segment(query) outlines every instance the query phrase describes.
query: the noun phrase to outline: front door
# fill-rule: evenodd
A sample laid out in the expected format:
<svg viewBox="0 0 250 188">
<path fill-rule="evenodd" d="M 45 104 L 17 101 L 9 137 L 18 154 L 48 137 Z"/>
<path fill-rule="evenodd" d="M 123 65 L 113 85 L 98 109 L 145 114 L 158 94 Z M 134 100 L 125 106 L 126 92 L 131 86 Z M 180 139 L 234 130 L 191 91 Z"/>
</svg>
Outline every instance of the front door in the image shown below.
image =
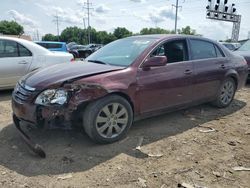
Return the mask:
<svg viewBox="0 0 250 188">
<path fill-rule="evenodd" d="M 155 56 L 161 56 L 163 55 L 167 57 L 168 61 L 167 66 L 157 67 L 152 67 L 148 70 L 139 69 L 137 77 L 138 87 L 138 99 L 140 102 L 140 109 L 141 113 L 144 113 L 171 107 L 182 105 L 186 103 L 191 102 L 192 95 L 193 65 L 191 61 L 188 61 L 188 56 L 187 45 L 186 40 L 175 40 L 163 43 L 158 46 L 148 58 Z"/>
</svg>

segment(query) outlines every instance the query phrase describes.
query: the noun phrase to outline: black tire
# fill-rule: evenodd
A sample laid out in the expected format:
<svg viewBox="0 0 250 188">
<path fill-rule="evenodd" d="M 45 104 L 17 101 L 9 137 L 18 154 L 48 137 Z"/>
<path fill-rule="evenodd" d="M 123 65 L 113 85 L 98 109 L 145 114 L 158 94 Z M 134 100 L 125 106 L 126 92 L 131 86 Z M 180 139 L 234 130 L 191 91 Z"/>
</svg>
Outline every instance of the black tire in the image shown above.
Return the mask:
<svg viewBox="0 0 250 188">
<path fill-rule="evenodd" d="M 234 98 L 236 90 L 236 84 L 233 78 L 226 78 L 222 83 L 218 92 L 216 99 L 212 104 L 217 107 L 222 108 L 224 108 L 230 105 Z M 225 91 L 227 87 L 228 90 L 227 85 L 229 88 L 229 85 L 231 89 L 227 91 L 227 94 Z M 225 95 L 227 95 L 227 99 L 229 100 L 226 100 Z M 224 95 L 224 99 L 223 97 Z"/>
<path fill-rule="evenodd" d="M 120 96 L 116 95 L 110 95 L 103 98 L 97 100 L 89 104 L 85 109 L 83 113 L 83 126 L 88 136 L 94 141 L 101 144 L 110 143 L 117 141 L 125 137 L 128 131 L 132 124 L 133 120 L 133 112 L 132 108 L 130 104 L 127 100 Z M 110 129 L 112 133 L 114 133 L 113 137 L 107 136 Z M 106 115 L 107 108 L 111 115 Z M 119 120 L 126 121 L 120 124 Z M 124 112 L 124 115 L 118 117 L 118 116 Z M 101 118 L 103 122 L 98 122 Z M 117 128 L 121 132 L 117 133 Z M 113 113 L 115 109 L 115 113 Z"/>
</svg>

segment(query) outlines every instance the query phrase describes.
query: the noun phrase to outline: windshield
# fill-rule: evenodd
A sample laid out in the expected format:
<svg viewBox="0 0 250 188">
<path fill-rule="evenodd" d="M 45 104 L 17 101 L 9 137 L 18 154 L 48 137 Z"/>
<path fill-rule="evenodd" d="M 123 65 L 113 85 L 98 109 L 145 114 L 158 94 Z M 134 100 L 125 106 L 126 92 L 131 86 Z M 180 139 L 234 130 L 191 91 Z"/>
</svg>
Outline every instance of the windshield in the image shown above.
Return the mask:
<svg viewBox="0 0 250 188">
<path fill-rule="evenodd" d="M 250 51 L 250 40 L 249 40 L 245 42 L 238 50 L 239 51 Z"/>
<path fill-rule="evenodd" d="M 105 46 L 89 56 L 86 60 L 89 61 L 97 61 L 112 65 L 120 66 L 124 66 L 126 67 L 132 64 L 135 59 L 156 39 L 135 38 L 126 38 L 124 39 L 117 40 Z"/>
</svg>

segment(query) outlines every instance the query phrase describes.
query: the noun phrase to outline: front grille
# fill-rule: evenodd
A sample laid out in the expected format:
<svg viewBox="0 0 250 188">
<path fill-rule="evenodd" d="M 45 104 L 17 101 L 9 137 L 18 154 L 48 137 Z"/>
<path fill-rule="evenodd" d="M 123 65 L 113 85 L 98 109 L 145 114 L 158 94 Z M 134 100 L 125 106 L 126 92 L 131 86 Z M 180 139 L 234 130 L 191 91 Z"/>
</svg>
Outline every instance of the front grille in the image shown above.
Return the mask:
<svg viewBox="0 0 250 188">
<path fill-rule="evenodd" d="M 26 87 L 21 85 L 18 83 L 15 88 L 13 95 L 16 101 L 20 103 L 22 103 L 32 100 L 34 93 L 35 95 L 35 90 L 32 88 L 30 88 L 30 89 Z"/>
</svg>

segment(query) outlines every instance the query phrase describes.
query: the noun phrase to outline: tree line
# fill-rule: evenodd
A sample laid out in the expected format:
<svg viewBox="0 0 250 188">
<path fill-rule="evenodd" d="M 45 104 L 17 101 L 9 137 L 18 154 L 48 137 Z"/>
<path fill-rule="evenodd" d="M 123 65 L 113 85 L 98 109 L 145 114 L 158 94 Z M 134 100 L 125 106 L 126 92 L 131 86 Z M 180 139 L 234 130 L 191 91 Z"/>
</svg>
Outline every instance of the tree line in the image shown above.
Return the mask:
<svg viewBox="0 0 250 188">
<path fill-rule="evenodd" d="M 90 29 L 91 37 L 91 42 L 94 43 L 102 44 L 106 44 L 115 40 L 135 35 L 159 34 L 175 34 L 174 30 L 168 30 L 160 28 L 144 28 L 138 33 L 134 33 L 130 31 L 124 27 L 118 27 L 111 33 L 109 33 L 105 31 L 97 31 L 93 28 Z M 88 30 L 86 29 L 82 29 L 78 27 L 68 27 L 62 31 L 59 37 L 55 35 L 51 34 L 47 34 L 42 37 L 43 42 L 44 41 L 59 41 L 68 43 L 71 42 L 75 42 L 79 44 L 87 44 L 88 42 Z M 186 28 L 178 29 L 178 34 L 197 35 L 196 31 L 189 26 L 184 27 Z"/>
<path fill-rule="evenodd" d="M 115 40 L 134 35 L 160 34 L 175 34 L 174 30 L 169 30 L 161 28 L 144 28 L 138 33 L 134 33 L 130 31 L 124 27 L 117 27 L 113 32 L 99 31 L 93 28 L 90 28 L 91 38 L 91 42 L 94 43 L 102 44 L 106 44 Z M 43 41 L 59 41 L 68 43 L 71 42 L 75 42 L 79 44 L 87 44 L 88 42 L 88 31 L 87 29 L 83 29 L 75 26 L 76 27 L 68 27 L 61 32 L 60 36 L 58 36 L 51 34 L 45 34 L 42 38 Z M 15 35 L 21 35 L 25 32 L 23 26 L 14 21 L 9 21 L 3 20 L 5 21 L 0 21 L 0 34 Z M 197 35 L 196 31 L 189 26 L 180 29 L 178 29 L 178 34 Z"/>
</svg>

